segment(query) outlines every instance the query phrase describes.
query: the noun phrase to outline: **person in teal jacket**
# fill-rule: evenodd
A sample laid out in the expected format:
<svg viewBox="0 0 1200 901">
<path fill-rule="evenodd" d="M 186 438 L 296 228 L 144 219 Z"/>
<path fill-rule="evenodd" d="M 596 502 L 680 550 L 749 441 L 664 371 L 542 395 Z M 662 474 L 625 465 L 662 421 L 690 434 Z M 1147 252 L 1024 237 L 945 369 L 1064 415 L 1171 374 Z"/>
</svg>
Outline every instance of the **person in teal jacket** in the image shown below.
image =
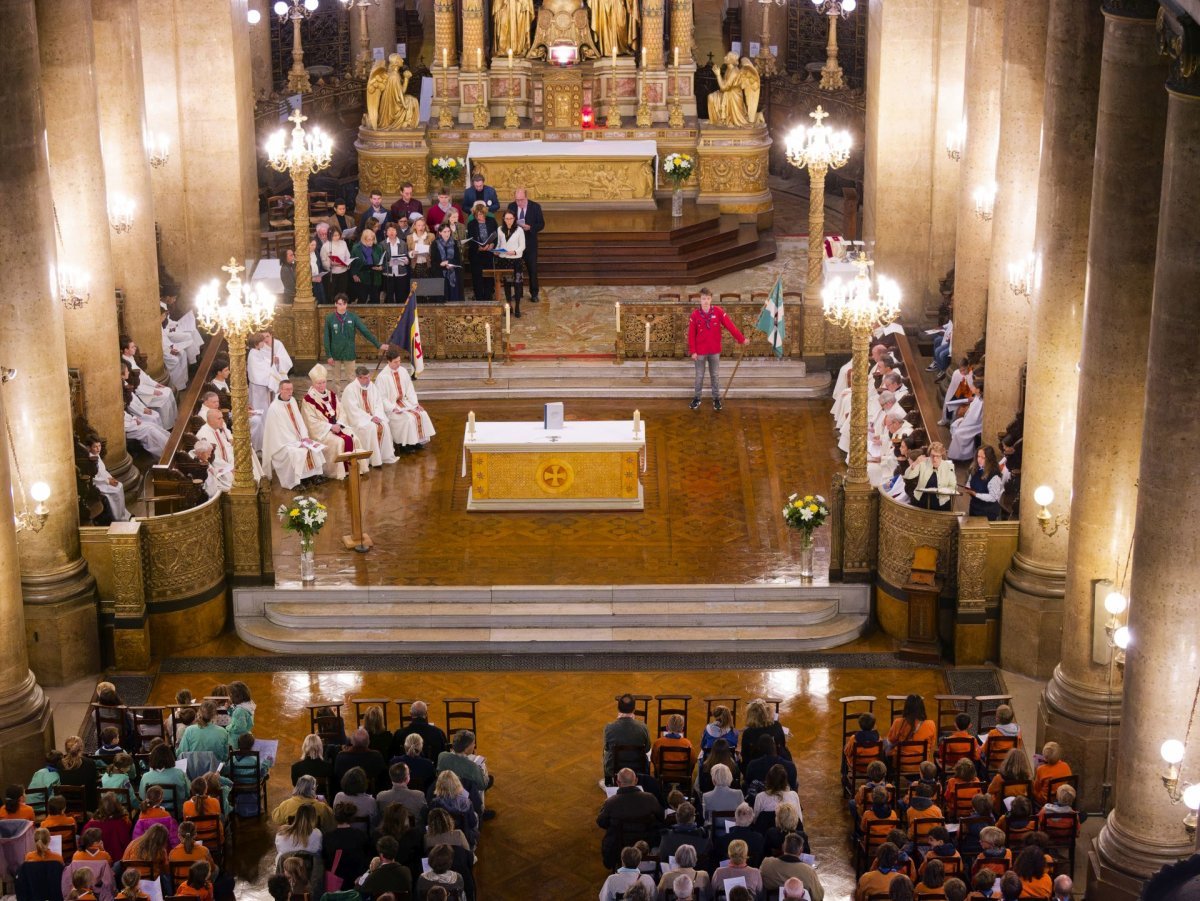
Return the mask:
<svg viewBox="0 0 1200 901">
<path fill-rule="evenodd" d="M 240 681 L 236 681 L 229 684 L 230 709 L 230 725 L 226 727 L 227 739 L 227 748 L 236 749 L 241 735 L 252 732 L 254 723 L 255 704 L 251 699 L 249 690 L 245 683 Z"/>
<path fill-rule="evenodd" d="M 324 347 L 332 381 L 336 390 L 340 392 L 354 377 L 356 362 L 355 337 L 359 333 L 382 352 L 386 352 L 388 344 L 379 342 L 354 311 L 348 311 L 348 299 L 345 294 L 339 294 L 335 299 L 335 311 L 326 315 L 324 327 Z"/>
<path fill-rule="evenodd" d="M 190 752 L 208 751 L 214 754 L 218 762 L 226 760 L 229 743 L 228 731 L 215 723 L 217 709 L 214 702 L 206 700 L 200 706 L 196 714 L 196 722 L 186 727 L 177 749 L 180 755 Z"/>
<path fill-rule="evenodd" d="M 33 773 L 26 790 L 31 792 L 28 801 L 40 818 L 46 814 L 46 796 L 39 792 L 29 791 L 35 789 L 48 789 L 60 784 L 59 766 L 63 757 L 63 752 L 52 748 L 45 756 L 46 765 Z"/>
</svg>

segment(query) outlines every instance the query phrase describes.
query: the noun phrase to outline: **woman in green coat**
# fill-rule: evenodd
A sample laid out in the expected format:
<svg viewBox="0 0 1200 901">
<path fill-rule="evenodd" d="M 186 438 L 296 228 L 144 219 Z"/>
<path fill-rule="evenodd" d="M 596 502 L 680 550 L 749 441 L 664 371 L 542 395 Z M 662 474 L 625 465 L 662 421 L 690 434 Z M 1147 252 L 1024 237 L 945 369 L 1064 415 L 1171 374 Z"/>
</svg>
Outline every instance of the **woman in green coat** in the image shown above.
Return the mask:
<svg viewBox="0 0 1200 901">
<path fill-rule="evenodd" d="M 196 714 L 196 722 L 185 729 L 177 750 L 181 754 L 188 752 L 209 751 L 215 755 L 218 762 L 224 761 L 227 756 L 228 740 L 228 731 L 215 723 L 217 709 L 214 702 L 206 700 L 200 706 Z"/>
<path fill-rule="evenodd" d="M 355 301 L 365 303 L 378 303 L 382 292 L 381 248 L 377 246 L 375 232 L 367 228 L 363 233 L 360 241 L 355 244 L 351 252 L 351 264 L 352 290 Z"/>
<path fill-rule="evenodd" d="M 230 710 L 230 723 L 226 730 L 228 738 L 228 748 L 237 748 L 239 736 L 253 731 L 254 721 L 255 704 L 251 699 L 249 690 L 245 683 L 240 681 L 234 681 L 229 684 Z"/>
</svg>

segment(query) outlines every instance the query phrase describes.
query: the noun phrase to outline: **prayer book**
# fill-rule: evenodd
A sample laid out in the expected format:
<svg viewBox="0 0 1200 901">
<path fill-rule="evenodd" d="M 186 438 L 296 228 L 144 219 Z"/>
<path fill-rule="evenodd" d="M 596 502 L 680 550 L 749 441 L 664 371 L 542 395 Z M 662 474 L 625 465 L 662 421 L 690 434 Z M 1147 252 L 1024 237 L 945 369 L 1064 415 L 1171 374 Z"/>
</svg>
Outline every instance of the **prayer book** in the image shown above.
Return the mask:
<svg viewBox="0 0 1200 901">
<path fill-rule="evenodd" d="M 545 404 L 544 409 L 544 428 L 547 430 L 561 430 L 564 426 L 564 408 L 562 402 L 554 402 Z"/>
</svg>

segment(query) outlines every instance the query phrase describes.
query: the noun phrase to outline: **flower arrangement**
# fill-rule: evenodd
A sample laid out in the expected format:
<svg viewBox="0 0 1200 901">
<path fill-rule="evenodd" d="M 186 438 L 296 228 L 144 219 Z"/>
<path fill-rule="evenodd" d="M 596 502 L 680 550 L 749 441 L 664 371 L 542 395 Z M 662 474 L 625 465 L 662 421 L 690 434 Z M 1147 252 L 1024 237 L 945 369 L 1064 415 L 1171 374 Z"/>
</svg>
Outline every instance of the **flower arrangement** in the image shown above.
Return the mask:
<svg viewBox="0 0 1200 901">
<path fill-rule="evenodd" d="M 433 157 L 430 162 L 429 170 L 432 177 L 441 182 L 447 184 L 455 182 L 465 175 L 466 167 L 466 159 L 451 157 Z"/>
<path fill-rule="evenodd" d="M 813 531 L 823 525 L 829 513 L 828 507 L 824 498 L 819 495 L 806 495 L 801 497 L 797 494 L 791 494 L 782 512 L 788 526 L 804 532 L 807 537 L 811 537 Z"/>
<path fill-rule="evenodd" d="M 679 153 L 670 153 L 663 159 L 662 168 L 664 175 L 672 181 L 677 189 L 691 177 L 695 168 L 695 162 L 690 155 Z"/>
<path fill-rule="evenodd" d="M 328 515 L 326 506 L 311 496 L 296 496 L 291 505 L 281 505 L 278 509 L 278 515 L 285 531 L 295 531 L 301 538 L 302 544 L 310 544 L 325 523 Z"/>
</svg>

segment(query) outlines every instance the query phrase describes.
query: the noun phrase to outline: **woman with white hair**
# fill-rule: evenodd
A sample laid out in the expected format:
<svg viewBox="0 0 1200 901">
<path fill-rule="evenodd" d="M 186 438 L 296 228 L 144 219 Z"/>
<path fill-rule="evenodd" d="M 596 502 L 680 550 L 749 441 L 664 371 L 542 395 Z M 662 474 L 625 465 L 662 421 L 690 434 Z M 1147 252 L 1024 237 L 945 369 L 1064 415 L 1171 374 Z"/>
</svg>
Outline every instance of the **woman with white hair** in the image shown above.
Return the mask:
<svg viewBox="0 0 1200 901">
<path fill-rule="evenodd" d="M 728 766 L 720 763 L 712 767 L 710 773 L 714 786 L 713 790 L 704 794 L 702 798 L 703 808 L 707 820 L 711 821 L 715 812 L 736 810 L 738 806 L 744 802 L 744 797 L 740 791 L 731 787 L 732 783 L 732 773 Z"/>
<path fill-rule="evenodd" d="M 318 796 L 316 779 L 310 775 L 301 775 L 297 781 L 292 795 L 279 804 L 271 814 L 272 822 L 282 826 L 293 820 L 298 809 L 306 804 L 314 807 L 318 823 L 322 831 L 331 831 L 336 826 L 332 808 Z"/>
<path fill-rule="evenodd" d="M 709 880 L 707 872 L 702 868 L 698 868 L 697 852 L 693 846 L 685 844 L 676 848 L 674 855 L 676 867 L 664 873 L 660 880 L 657 888 L 659 897 L 665 897 L 665 893 L 668 889 L 672 890 L 680 901 L 685 901 L 689 897 L 701 898 L 705 896 Z M 681 895 L 676 880 L 686 876 L 694 890 L 694 896 Z"/>
</svg>

